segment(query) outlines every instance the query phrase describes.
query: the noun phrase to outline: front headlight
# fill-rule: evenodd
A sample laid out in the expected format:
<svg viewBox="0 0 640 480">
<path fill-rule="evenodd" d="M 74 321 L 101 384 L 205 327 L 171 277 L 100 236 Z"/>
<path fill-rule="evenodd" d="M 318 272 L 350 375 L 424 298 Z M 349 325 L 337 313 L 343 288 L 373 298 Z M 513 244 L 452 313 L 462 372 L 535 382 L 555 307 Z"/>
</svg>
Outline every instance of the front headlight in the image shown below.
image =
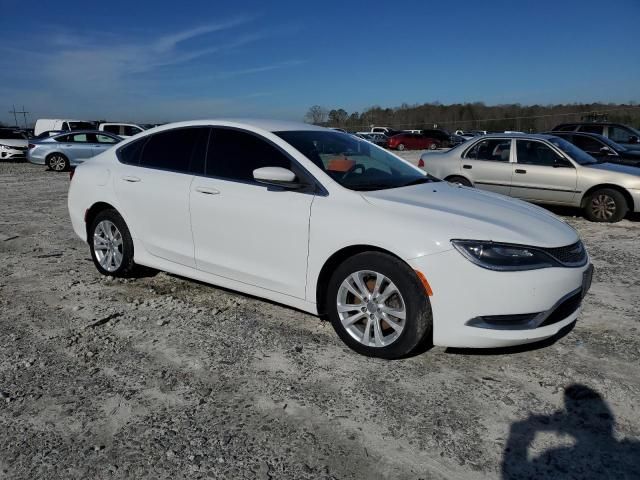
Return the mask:
<svg viewBox="0 0 640 480">
<path fill-rule="evenodd" d="M 0 145 L 0 150 L 10 150 L 12 147 L 5 145 Z"/>
<path fill-rule="evenodd" d="M 481 267 L 492 270 L 505 271 L 512 271 L 531 270 L 558 266 L 562 266 L 556 260 L 546 253 L 531 247 L 517 245 L 497 243 L 489 241 L 463 240 L 451 240 L 453 246 L 470 261 Z"/>
</svg>

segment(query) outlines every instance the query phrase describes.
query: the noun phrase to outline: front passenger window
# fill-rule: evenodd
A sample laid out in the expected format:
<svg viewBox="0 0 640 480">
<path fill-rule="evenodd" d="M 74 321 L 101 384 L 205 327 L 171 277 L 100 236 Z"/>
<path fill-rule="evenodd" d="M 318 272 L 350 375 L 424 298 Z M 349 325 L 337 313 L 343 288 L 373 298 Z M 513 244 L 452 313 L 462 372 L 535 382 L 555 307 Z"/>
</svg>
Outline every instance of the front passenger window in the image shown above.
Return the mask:
<svg viewBox="0 0 640 480">
<path fill-rule="evenodd" d="M 567 165 L 567 162 L 565 161 L 549 147 L 541 142 L 525 140 L 517 140 L 517 160 L 518 164 L 523 164 L 547 166 L 562 165 Z"/>
</svg>

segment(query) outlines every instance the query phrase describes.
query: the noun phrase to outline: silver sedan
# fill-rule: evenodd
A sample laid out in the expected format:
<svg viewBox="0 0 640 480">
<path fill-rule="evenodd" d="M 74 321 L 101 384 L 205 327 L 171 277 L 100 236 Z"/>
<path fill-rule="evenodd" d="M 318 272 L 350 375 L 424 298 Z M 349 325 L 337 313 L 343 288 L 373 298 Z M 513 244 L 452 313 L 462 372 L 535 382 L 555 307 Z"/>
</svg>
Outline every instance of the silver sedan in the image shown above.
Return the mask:
<svg viewBox="0 0 640 480">
<path fill-rule="evenodd" d="M 65 171 L 102 152 L 123 140 L 118 136 L 100 131 L 72 131 L 45 138 L 31 140 L 27 154 L 28 161 L 35 164 L 45 165 L 53 171 Z"/>
<path fill-rule="evenodd" d="M 495 134 L 479 137 L 443 153 L 426 153 L 421 156 L 426 171 L 432 175 L 468 187 L 473 187 L 522 199 L 535 203 L 577 207 L 583 209 L 588 219 L 599 222 L 618 222 L 630 211 L 640 212 L 640 168 L 609 163 L 601 163 L 585 152 L 566 141 L 552 135 Z"/>
</svg>

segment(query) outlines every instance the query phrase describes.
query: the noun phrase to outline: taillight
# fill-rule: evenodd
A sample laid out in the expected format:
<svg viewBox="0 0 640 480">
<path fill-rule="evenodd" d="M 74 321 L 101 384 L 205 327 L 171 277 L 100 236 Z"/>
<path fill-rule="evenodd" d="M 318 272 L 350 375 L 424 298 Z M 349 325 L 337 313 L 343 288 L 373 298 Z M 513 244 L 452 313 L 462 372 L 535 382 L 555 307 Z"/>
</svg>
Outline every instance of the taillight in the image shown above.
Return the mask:
<svg viewBox="0 0 640 480">
<path fill-rule="evenodd" d="M 32 149 L 36 147 L 36 145 L 34 144 L 28 144 L 28 149 Z"/>
<path fill-rule="evenodd" d="M 423 160 L 421 158 L 418 163 L 418 167 L 424 167 L 425 165 Z"/>
</svg>

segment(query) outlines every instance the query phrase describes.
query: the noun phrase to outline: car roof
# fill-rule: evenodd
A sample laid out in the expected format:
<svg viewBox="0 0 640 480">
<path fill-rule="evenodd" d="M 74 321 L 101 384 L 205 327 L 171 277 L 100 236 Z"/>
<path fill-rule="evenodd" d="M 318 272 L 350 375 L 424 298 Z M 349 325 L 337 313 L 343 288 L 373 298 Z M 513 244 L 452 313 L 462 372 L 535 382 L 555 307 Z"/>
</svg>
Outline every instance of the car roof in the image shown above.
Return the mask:
<svg viewBox="0 0 640 480">
<path fill-rule="evenodd" d="M 301 122 L 267 119 L 241 118 L 219 118 L 217 119 L 206 119 L 190 121 L 185 121 L 165 124 L 159 127 L 156 127 L 155 131 L 160 131 L 173 128 L 193 126 L 230 126 L 239 128 L 258 129 L 270 132 L 291 131 L 336 131 L 327 128 Z"/>
<path fill-rule="evenodd" d="M 526 138 L 547 140 L 555 136 L 554 134 L 546 133 L 537 133 L 533 134 L 525 133 L 489 133 L 484 135 L 473 138 L 481 139 L 502 138 L 526 139 Z"/>
</svg>

